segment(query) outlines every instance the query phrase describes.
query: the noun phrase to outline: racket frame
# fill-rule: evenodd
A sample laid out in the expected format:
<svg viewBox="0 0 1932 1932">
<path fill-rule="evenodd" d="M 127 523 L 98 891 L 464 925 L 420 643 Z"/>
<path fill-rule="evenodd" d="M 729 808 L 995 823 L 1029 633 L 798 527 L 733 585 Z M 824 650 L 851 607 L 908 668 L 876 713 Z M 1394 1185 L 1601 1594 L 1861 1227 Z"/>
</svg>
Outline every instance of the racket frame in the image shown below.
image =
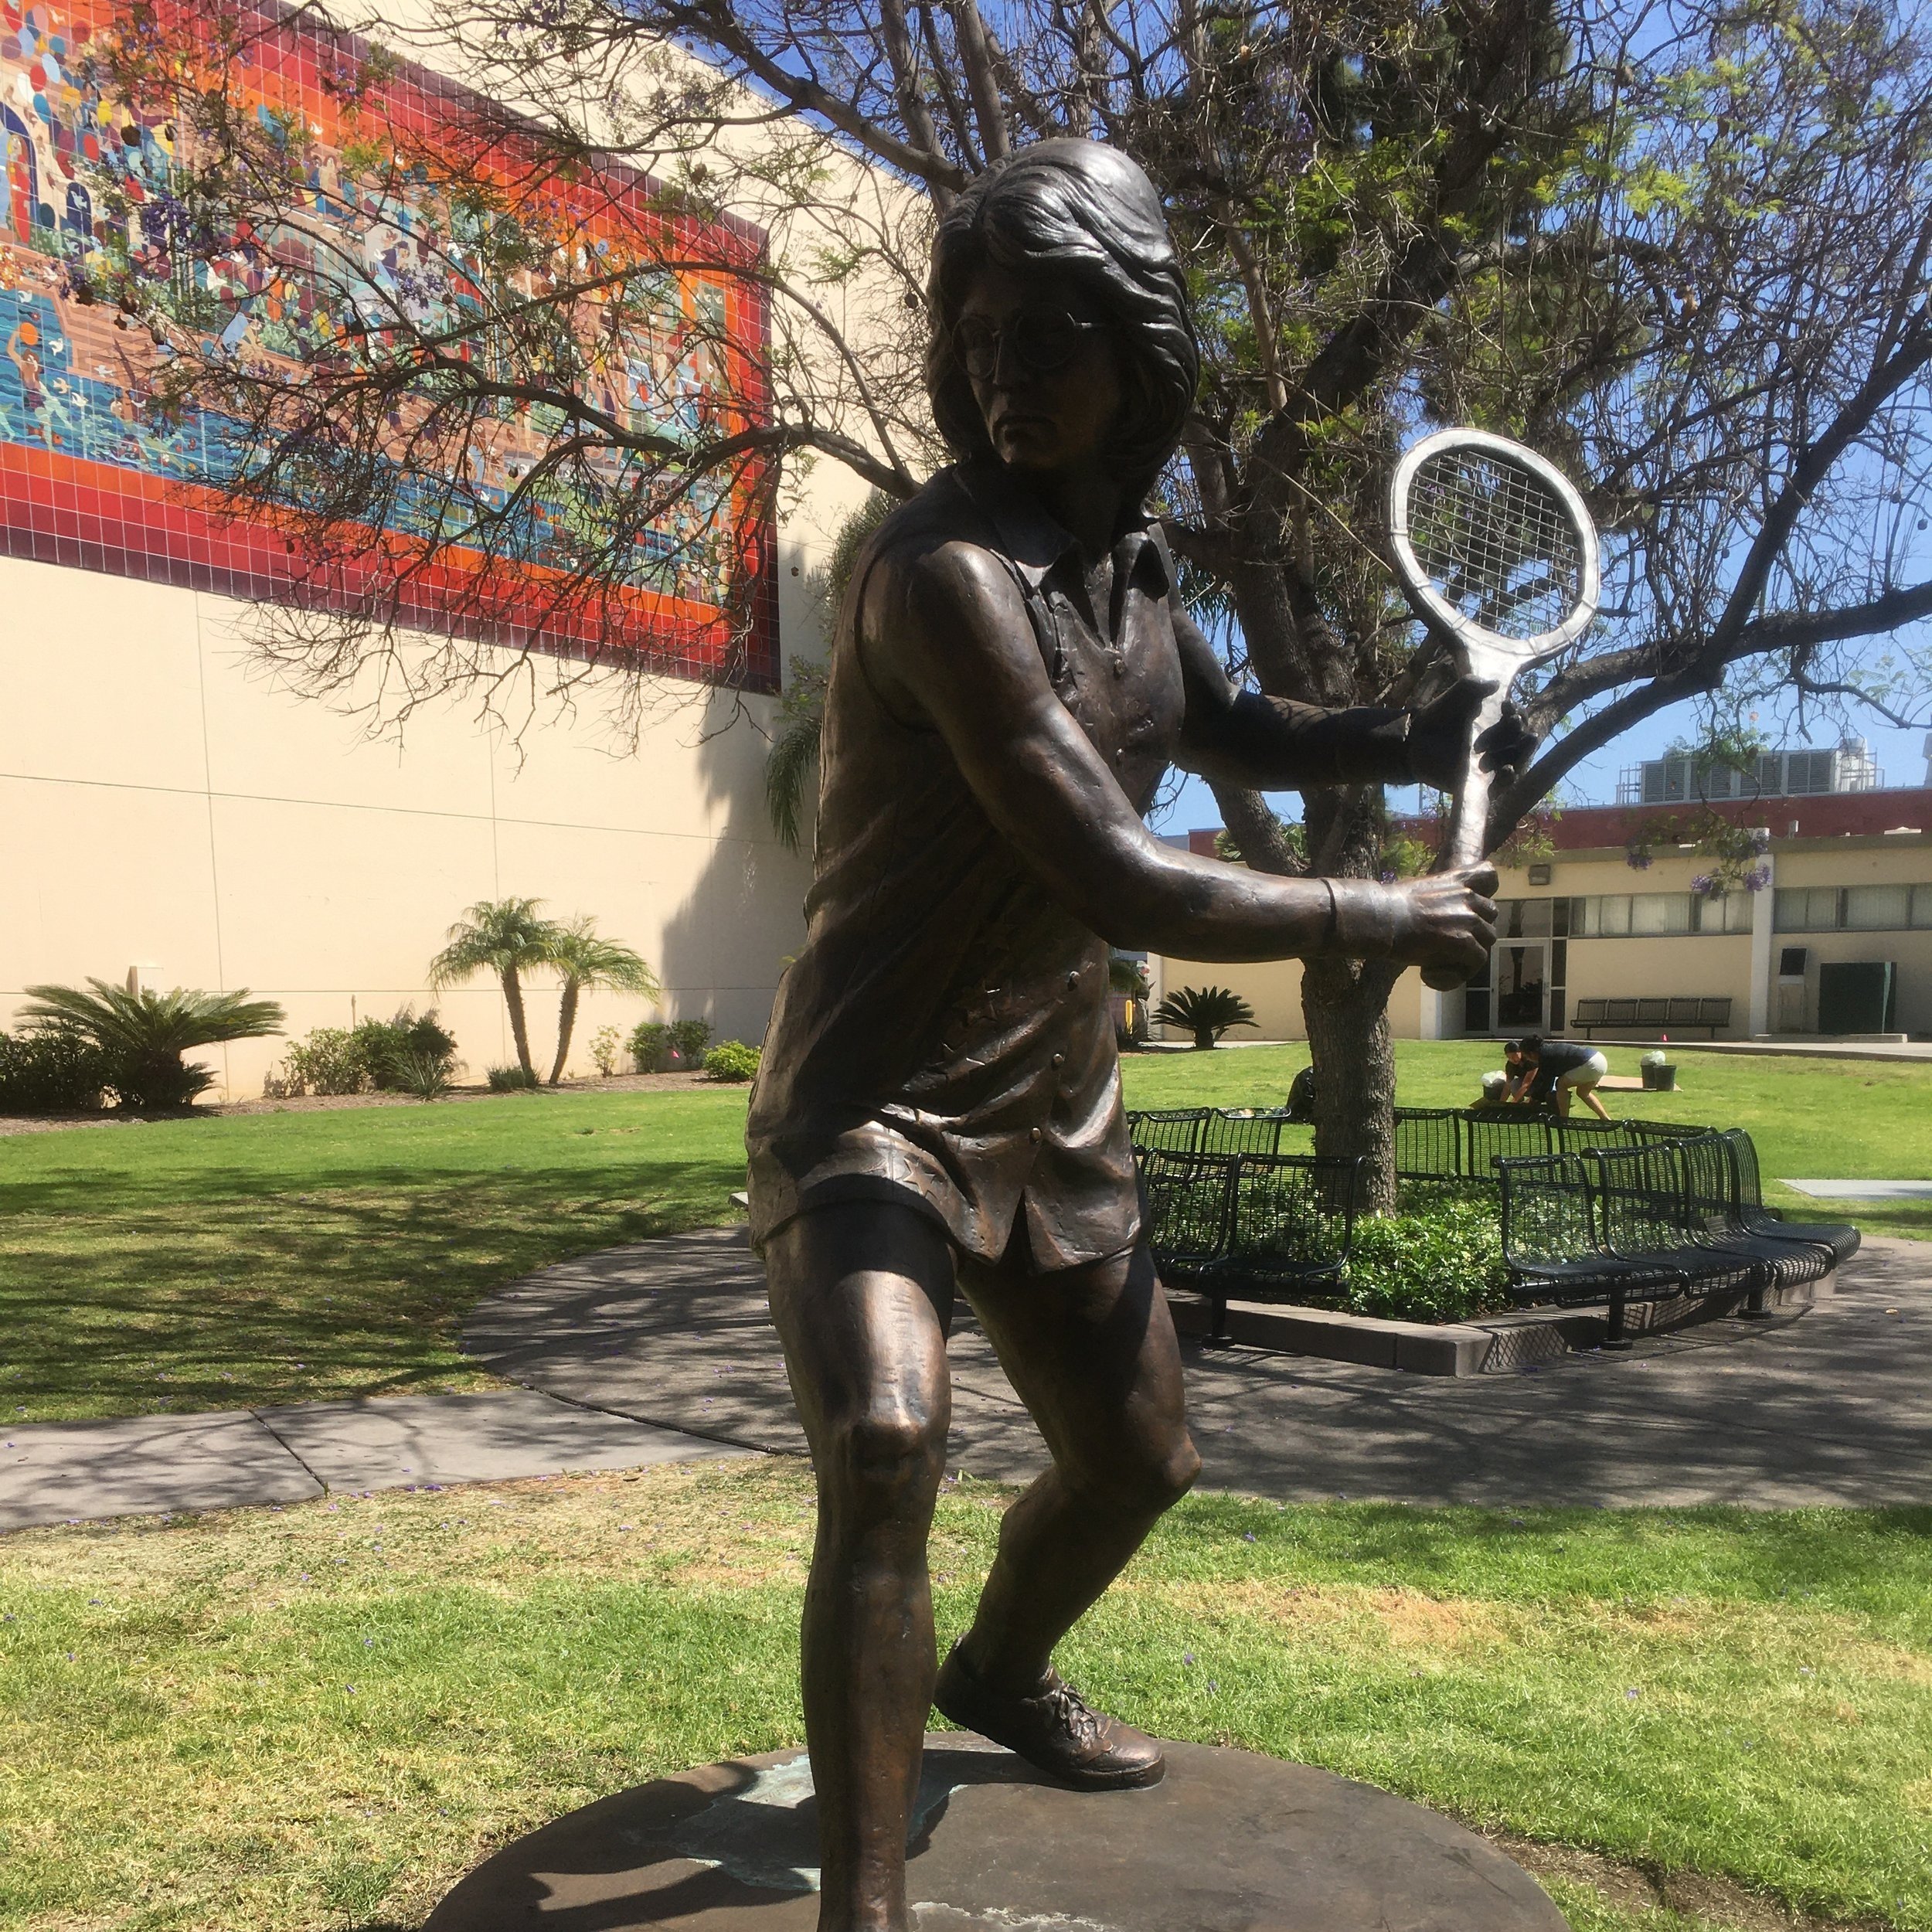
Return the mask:
<svg viewBox="0 0 1932 1932">
<path fill-rule="evenodd" d="M 1600 553 L 1595 526 L 1580 496 L 1566 476 L 1539 454 L 1504 437 L 1470 428 L 1451 427 L 1423 437 L 1404 452 L 1391 479 L 1389 514 L 1389 536 L 1398 576 L 1423 620 L 1461 647 L 1476 644 L 1515 658 L 1519 668 L 1561 650 L 1579 638 L 1595 619 L 1600 597 Z M 1527 470 L 1560 502 L 1578 539 L 1580 583 L 1578 602 L 1564 624 L 1528 640 L 1508 638 L 1458 611 L 1435 590 L 1413 548 L 1410 512 L 1410 489 L 1417 471 L 1433 457 L 1461 449 L 1486 454 Z"/>
<path fill-rule="evenodd" d="M 1500 719 L 1518 673 L 1559 654 L 1582 635 L 1596 617 L 1600 595 L 1600 551 L 1594 522 L 1570 481 L 1544 457 L 1509 438 L 1470 428 L 1451 427 L 1422 438 L 1403 453 L 1390 480 L 1389 529 L 1398 577 L 1417 615 L 1449 645 L 1463 675 L 1490 679 L 1495 685 L 1471 719 L 1463 780 L 1451 796 L 1449 819 L 1434 870 L 1460 870 L 1481 862 L 1494 776 L 1482 768 L 1474 746 Z M 1580 600 L 1568 620 L 1553 629 L 1527 640 L 1509 638 L 1461 614 L 1436 592 L 1416 556 L 1410 536 L 1408 493 L 1417 472 L 1433 455 L 1464 449 L 1492 456 L 1527 469 L 1555 495 L 1569 515 L 1580 549 Z M 1466 982 L 1453 973 L 1425 972 L 1425 982 L 1437 991 L 1451 992 Z"/>
</svg>

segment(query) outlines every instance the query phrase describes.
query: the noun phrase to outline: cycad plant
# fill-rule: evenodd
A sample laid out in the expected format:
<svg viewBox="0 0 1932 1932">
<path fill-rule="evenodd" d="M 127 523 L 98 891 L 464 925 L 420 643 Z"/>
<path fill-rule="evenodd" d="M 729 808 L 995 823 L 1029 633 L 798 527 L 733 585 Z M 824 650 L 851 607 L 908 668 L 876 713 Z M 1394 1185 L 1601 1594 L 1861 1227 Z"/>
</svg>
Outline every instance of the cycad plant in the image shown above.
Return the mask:
<svg viewBox="0 0 1932 1932">
<path fill-rule="evenodd" d="M 22 1015 L 33 1027 L 80 1036 L 100 1049 L 107 1069 L 105 1082 L 124 1107 L 137 1110 L 185 1107 L 213 1083 L 213 1073 L 204 1066 L 183 1063 L 182 1054 L 198 1046 L 281 1033 L 285 1015 L 277 1002 L 250 999 L 247 989 L 214 993 L 179 988 L 166 992 L 134 991 L 90 977 L 90 992 L 53 984 L 26 988 L 31 1002 Z"/>
<path fill-rule="evenodd" d="M 1245 998 L 1230 989 L 1212 986 L 1203 988 L 1184 988 L 1163 1000 L 1153 1015 L 1158 1022 L 1192 1033 L 1196 1050 L 1212 1049 L 1226 1031 L 1236 1026 L 1256 1026 L 1253 1009 Z"/>
<path fill-rule="evenodd" d="M 648 963 L 632 948 L 596 934 L 594 919 L 586 915 L 556 929 L 547 961 L 563 975 L 556 1056 L 549 1082 L 553 1087 L 560 1083 L 569 1052 L 581 992 L 589 988 L 607 988 L 641 995 L 654 1001 L 661 995 L 662 986 Z"/>
<path fill-rule="evenodd" d="M 448 930 L 447 947 L 430 963 L 430 984 L 440 989 L 488 972 L 499 980 L 505 997 L 519 1064 L 533 1086 L 537 1078 L 529 1048 L 522 996 L 522 975 L 529 969 L 550 965 L 562 928 L 540 914 L 541 900 L 524 896 L 474 903 Z"/>
</svg>

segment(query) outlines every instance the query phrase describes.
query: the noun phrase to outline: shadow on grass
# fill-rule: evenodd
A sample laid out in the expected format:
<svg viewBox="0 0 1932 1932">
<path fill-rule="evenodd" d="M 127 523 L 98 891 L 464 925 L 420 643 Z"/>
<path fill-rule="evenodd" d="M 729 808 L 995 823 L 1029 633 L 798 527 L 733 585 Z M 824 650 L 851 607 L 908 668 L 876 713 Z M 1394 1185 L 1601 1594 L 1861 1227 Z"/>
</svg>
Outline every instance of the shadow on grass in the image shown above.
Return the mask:
<svg viewBox="0 0 1932 1932">
<path fill-rule="evenodd" d="M 1553 1594 L 1614 1600 L 1683 1592 L 1687 1570 L 1695 1573 L 1699 1594 L 1732 1601 L 1805 1603 L 1896 1617 L 1932 1637 L 1932 1506 L 1766 1511 L 1719 1505 L 1611 1511 L 1596 1508 L 1417 1509 L 1394 1503 L 1304 1506 L 1274 1522 L 1243 1498 L 1200 1495 L 1162 1522 L 1163 1556 L 1192 1571 L 1209 1561 L 1226 1562 L 1233 1541 L 1256 1536 L 1257 1560 L 1265 1565 L 1287 1556 L 1298 1578 L 1331 1575 L 1341 1580 L 1537 1600 Z"/>
<path fill-rule="evenodd" d="M 334 1166 L 301 1181 L 220 1173 L 63 1176 L 9 1190 L 0 1296 L 0 1421 L 211 1409 L 478 1385 L 490 1380 L 456 1350 L 461 1317 L 482 1294 L 518 1275 L 600 1247 L 732 1219 L 728 1194 L 743 1179 L 740 1163 L 646 1161 L 621 1168 L 562 1165 L 488 1171 Z"/>
<path fill-rule="evenodd" d="M 1840 1218 L 1852 1222 L 1865 1234 L 1932 1241 L 1932 1202 L 1870 1202 L 1852 1200 L 1815 1202 L 1815 1211 L 1808 1216 L 1804 1206 L 1782 1203 L 1786 1216 L 1792 1219 Z"/>
</svg>

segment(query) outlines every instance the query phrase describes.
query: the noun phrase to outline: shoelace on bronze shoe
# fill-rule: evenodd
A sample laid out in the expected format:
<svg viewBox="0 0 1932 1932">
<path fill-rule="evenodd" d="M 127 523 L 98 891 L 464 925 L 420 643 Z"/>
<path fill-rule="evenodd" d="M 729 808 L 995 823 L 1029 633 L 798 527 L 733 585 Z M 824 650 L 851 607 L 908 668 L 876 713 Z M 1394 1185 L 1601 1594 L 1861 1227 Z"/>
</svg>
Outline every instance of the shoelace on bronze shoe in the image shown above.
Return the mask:
<svg viewBox="0 0 1932 1932">
<path fill-rule="evenodd" d="M 1057 1724 L 1082 1747 L 1100 1744 L 1104 1736 L 1105 1719 L 1087 1705 L 1077 1691 L 1063 1680 L 1058 1680 L 1042 1694 L 1038 1701 L 1047 1706 Z"/>
</svg>

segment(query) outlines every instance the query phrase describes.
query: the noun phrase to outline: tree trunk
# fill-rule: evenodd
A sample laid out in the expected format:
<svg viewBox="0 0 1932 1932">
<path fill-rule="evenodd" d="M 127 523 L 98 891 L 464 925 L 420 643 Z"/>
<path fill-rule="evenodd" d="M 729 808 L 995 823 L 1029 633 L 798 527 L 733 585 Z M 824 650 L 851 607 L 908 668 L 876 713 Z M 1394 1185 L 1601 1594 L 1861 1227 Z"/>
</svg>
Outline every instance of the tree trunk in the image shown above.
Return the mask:
<svg viewBox="0 0 1932 1932">
<path fill-rule="evenodd" d="M 1304 962 L 1301 995 L 1314 1076 L 1316 1151 L 1322 1155 L 1366 1157 L 1359 1206 L 1366 1212 L 1383 1212 L 1393 1206 L 1396 1192 L 1393 1138 L 1394 1067 L 1386 1009 L 1389 995 L 1403 968 L 1390 960 L 1363 961 L 1328 958 Z M 1378 787 L 1360 787 L 1311 791 L 1304 799 L 1306 834 L 1314 871 L 1338 877 L 1373 878 L 1380 863 L 1381 797 Z"/>
<path fill-rule="evenodd" d="M 1382 1212 L 1393 1206 L 1396 1191 L 1393 1124 L 1395 1072 L 1386 1009 L 1389 994 L 1401 969 L 1391 961 L 1361 962 L 1330 958 L 1305 962 L 1301 988 L 1304 1019 L 1315 1072 L 1314 1105 L 1316 1150 L 1321 1155 L 1366 1156 L 1359 1206 L 1364 1212 Z"/>
<path fill-rule="evenodd" d="M 580 984 L 574 978 L 565 977 L 560 1004 L 557 1049 L 549 1083 L 553 1087 L 559 1084 L 566 1063 L 574 1027 L 580 992 Z"/>
<path fill-rule="evenodd" d="M 501 978 L 519 1066 L 533 1084 L 536 1077 L 529 1046 L 520 981 L 515 966 L 504 968 Z"/>
</svg>

